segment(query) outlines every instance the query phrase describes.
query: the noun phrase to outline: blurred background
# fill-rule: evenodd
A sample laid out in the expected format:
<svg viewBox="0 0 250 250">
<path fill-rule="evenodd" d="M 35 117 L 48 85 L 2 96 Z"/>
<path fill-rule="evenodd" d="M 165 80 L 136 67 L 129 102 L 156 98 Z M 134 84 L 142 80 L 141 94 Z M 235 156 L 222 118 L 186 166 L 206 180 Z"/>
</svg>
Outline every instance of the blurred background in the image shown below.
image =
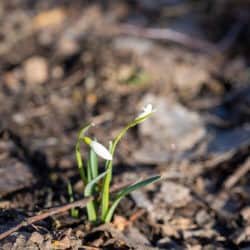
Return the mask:
<svg viewBox="0 0 250 250">
<path fill-rule="evenodd" d="M 135 192 L 125 203 L 123 213 L 128 217 L 140 206 L 149 220 L 136 222 L 137 233 L 149 244 L 166 249 L 169 243 L 174 249 L 190 246 L 200 250 L 208 244 L 226 249 L 242 249 L 250 243 L 250 196 L 249 159 L 250 135 L 250 2 L 246 0 L 207 0 L 102 0 L 98 1 L 70 0 L 1 0 L 0 5 L 0 174 L 0 208 L 33 211 L 67 202 L 67 180 L 71 179 L 76 198 L 81 197 L 81 188 L 74 157 L 74 146 L 79 129 L 91 120 L 98 125 L 89 132 L 106 145 L 118 133 L 121 128 L 134 118 L 145 104 L 152 103 L 157 110 L 153 117 L 129 132 L 119 146 L 115 162 L 115 183 L 128 183 L 141 177 L 161 173 L 166 180 L 151 189 Z M 6 222 L 6 218 L 2 216 L 2 222 Z"/>
</svg>

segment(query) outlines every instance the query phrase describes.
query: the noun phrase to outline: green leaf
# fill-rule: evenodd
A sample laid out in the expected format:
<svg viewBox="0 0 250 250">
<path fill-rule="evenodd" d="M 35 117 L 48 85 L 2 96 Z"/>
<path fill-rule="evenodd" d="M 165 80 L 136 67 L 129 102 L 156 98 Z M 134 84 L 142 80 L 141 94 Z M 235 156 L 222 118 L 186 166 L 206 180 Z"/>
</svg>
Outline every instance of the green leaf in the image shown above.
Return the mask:
<svg viewBox="0 0 250 250">
<path fill-rule="evenodd" d="M 112 205 L 108 211 L 108 212 L 105 217 L 105 223 L 107 223 L 111 221 L 113 214 L 120 201 L 127 195 L 135 190 L 152 183 L 157 181 L 160 180 L 161 176 L 153 176 L 155 177 L 151 177 L 142 181 L 140 181 L 130 186 L 125 188 L 117 194 L 117 195 Z"/>
<path fill-rule="evenodd" d="M 87 164 L 87 183 L 89 183 L 90 184 L 94 179 L 98 177 L 98 166 L 97 157 L 92 149 L 90 149 L 90 151 Z M 87 212 L 89 221 L 94 222 L 97 220 L 97 205 L 98 205 L 96 201 L 92 201 L 87 204 Z M 94 181 L 95 182 L 90 185 L 92 186 L 88 185 L 89 189 L 85 189 L 85 195 L 90 195 L 94 193 L 97 189 L 96 188 L 96 182 Z"/>
<path fill-rule="evenodd" d="M 90 166 L 92 179 L 96 178 L 98 175 L 98 158 L 96 154 L 93 150 L 91 147 L 89 156 Z"/>
<path fill-rule="evenodd" d="M 86 179 L 83 168 L 83 162 L 80 150 L 80 144 L 77 143 L 75 150 L 76 159 L 78 168 L 82 182 L 85 184 L 86 180 Z"/>
<path fill-rule="evenodd" d="M 69 197 L 69 201 L 72 202 L 74 202 L 74 198 L 73 193 L 72 186 L 70 182 L 70 180 L 67 184 L 68 193 Z M 71 208 L 70 213 L 72 217 L 77 218 L 78 218 L 79 213 L 78 209 L 74 208 Z"/>
<path fill-rule="evenodd" d="M 87 183 L 91 182 L 93 178 L 92 177 L 91 168 L 91 164 L 89 159 L 88 158 L 87 164 L 86 173 L 87 179 Z"/>
<path fill-rule="evenodd" d="M 83 168 L 83 160 L 80 149 L 80 143 L 83 136 L 84 138 L 84 135 L 90 127 L 91 126 L 93 125 L 91 123 L 87 125 L 80 130 L 75 148 L 75 153 L 77 164 L 79 170 L 80 176 L 82 180 L 83 184 L 87 183 L 86 182 L 86 179 Z"/>
<path fill-rule="evenodd" d="M 91 175 L 90 164 L 87 164 L 87 168 L 86 173 L 87 171 L 87 176 L 85 175 L 84 170 L 83 163 L 83 159 L 81 153 L 80 147 L 82 138 L 84 138 L 84 136 L 87 131 L 92 125 L 91 123 L 81 129 L 78 135 L 77 144 L 76 142 L 75 151 L 76 159 L 81 179 L 84 185 L 90 181 L 92 180 Z M 90 201 L 87 205 L 87 209 L 88 217 L 90 221 L 95 221 L 96 219 L 96 214 L 95 205 L 93 201 Z M 91 196 L 91 192 L 90 190 L 90 194 Z"/>
<path fill-rule="evenodd" d="M 86 187 L 85 186 L 84 195 L 86 197 L 91 196 L 95 185 L 99 180 L 105 176 L 106 172 L 105 172 L 101 174 L 88 183 Z M 97 215 L 94 201 L 90 201 L 87 205 L 87 209 L 88 217 L 89 221 L 94 222 L 97 220 Z"/>
<path fill-rule="evenodd" d="M 92 194 L 92 192 L 94 185 L 106 175 L 107 171 L 103 172 L 103 173 L 99 175 L 90 182 L 89 182 L 85 188 L 84 195 L 86 197 L 91 196 Z"/>
<path fill-rule="evenodd" d="M 92 222 L 95 222 L 97 219 L 96 205 L 95 201 L 91 201 L 87 204 L 86 208 L 87 210 L 88 220 Z M 93 180 L 91 172 L 91 167 L 90 158 L 89 156 L 87 163 L 86 173 L 87 177 L 86 176 L 87 180 L 87 183 L 89 183 Z M 93 188 L 91 191 L 90 189 L 90 194 L 89 194 L 90 196 L 93 192 L 94 186 L 95 188 L 95 184 L 93 184 Z"/>
<path fill-rule="evenodd" d="M 102 184 L 102 190 L 101 205 L 101 220 L 103 221 L 105 220 L 105 216 L 108 210 L 109 206 L 110 195 L 109 191 L 110 187 L 110 183 L 112 178 L 112 161 L 106 161 L 106 166 L 105 164 L 107 174 L 106 175 L 104 180 Z M 112 147 L 113 143 L 111 141 L 109 145 L 109 149 L 110 153 L 112 151 Z"/>
</svg>

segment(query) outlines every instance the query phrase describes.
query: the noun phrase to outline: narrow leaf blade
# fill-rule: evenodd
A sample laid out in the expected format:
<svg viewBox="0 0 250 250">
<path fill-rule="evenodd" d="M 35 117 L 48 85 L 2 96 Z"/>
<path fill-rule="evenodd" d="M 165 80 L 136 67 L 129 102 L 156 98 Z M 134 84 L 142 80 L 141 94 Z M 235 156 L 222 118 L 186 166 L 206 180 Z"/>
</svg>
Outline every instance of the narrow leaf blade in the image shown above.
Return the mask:
<svg viewBox="0 0 250 250">
<path fill-rule="evenodd" d="M 160 180 L 161 176 L 153 176 L 155 177 L 151 177 L 142 181 L 140 181 L 130 186 L 125 188 L 121 191 L 118 194 L 112 205 L 109 210 L 106 216 L 105 217 L 105 222 L 110 222 L 112 218 L 114 212 L 120 201 L 127 195 L 135 190 Z"/>
<path fill-rule="evenodd" d="M 106 175 L 106 172 L 104 172 L 98 176 L 88 183 L 86 187 L 85 186 L 84 195 L 86 197 L 91 196 L 94 189 L 95 184 Z M 94 201 L 90 201 L 87 205 L 87 209 L 88 217 L 89 221 L 95 222 L 97 218 L 95 205 Z"/>
<path fill-rule="evenodd" d="M 105 216 L 108 211 L 109 207 L 110 195 L 110 183 L 112 179 L 112 161 L 107 160 L 105 166 L 106 172 L 107 172 L 102 185 L 102 191 L 101 208 L 101 220 L 103 221 L 105 220 Z M 112 155 L 112 153 L 113 144 L 112 140 L 109 144 L 109 150 Z"/>
<path fill-rule="evenodd" d="M 89 156 L 90 164 L 91 174 L 93 179 L 97 177 L 98 175 L 98 158 L 96 154 L 91 147 Z"/>
<path fill-rule="evenodd" d="M 90 182 L 89 182 L 85 188 L 84 193 L 85 197 L 89 196 L 93 193 L 92 192 L 94 185 L 106 175 L 107 171 L 103 172 L 103 173 L 99 175 Z"/>
<path fill-rule="evenodd" d="M 86 132 L 92 125 L 91 123 L 87 125 L 80 130 L 75 148 L 75 153 L 77 164 L 81 178 L 82 181 L 85 185 L 86 181 L 86 178 L 83 167 L 83 158 L 81 154 L 80 145 L 81 138 L 83 137 Z"/>
<path fill-rule="evenodd" d="M 118 193 L 118 196 L 123 197 L 130 193 L 131 192 L 135 190 L 140 188 L 157 181 L 162 177 L 160 176 L 152 176 L 154 177 L 150 177 L 144 180 L 137 182 L 134 184 L 125 188 Z"/>
</svg>

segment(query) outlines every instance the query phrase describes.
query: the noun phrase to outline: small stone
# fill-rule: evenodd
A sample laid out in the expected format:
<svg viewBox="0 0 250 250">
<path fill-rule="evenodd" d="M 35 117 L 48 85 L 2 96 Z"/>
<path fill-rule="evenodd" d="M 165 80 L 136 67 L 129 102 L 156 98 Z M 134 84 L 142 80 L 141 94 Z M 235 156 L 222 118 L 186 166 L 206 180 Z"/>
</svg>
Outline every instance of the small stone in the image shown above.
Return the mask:
<svg viewBox="0 0 250 250">
<path fill-rule="evenodd" d="M 165 223 L 161 228 L 164 235 L 168 236 L 169 237 L 178 237 L 178 233 L 175 227 L 167 223 Z"/>
<path fill-rule="evenodd" d="M 13 249 L 25 249 L 26 237 L 23 235 L 19 235 L 16 240 L 14 244 L 13 245 Z"/>
<path fill-rule="evenodd" d="M 121 82 L 127 82 L 132 76 L 135 72 L 135 68 L 131 65 L 123 65 L 119 68 L 118 73 L 118 81 Z"/>
<path fill-rule="evenodd" d="M 41 249 L 48 250 L 54 249 L 52 247 L 52 243 L 50 239 L 49 239 L 45 241 L 42 245 Z"/>
<path fill-rule="evenodd" d="M 247 208 L 242 209 L 241 214 L 245 221 L 250 222 L 250 207 L 245 207 Z"/>
<path fill-rule="evenodd" d="M 2 246 L 2 250 L 8 250 L 12 249 L 12 243 L 7 243 Z"/>
<path fill-rule="evenodd" d="M 217 247 L 211 244 L 207 244 L 209 245 L 205 245 L 203 248 L 203 250 L 214 250 L 219 249 Z"/>
<path fill-rule="evenodd" d="M 55 66 L 52 70 L 51 74 L 54 79 L 59 79 L 63 77 L 64 73 L 64 71 L 62 67 L 60 66 Z"/>
<path fill-rule="evenodd" d="M 68 57 L 74 55 L 78 53 L 80 49 L 79 45 L 76 41 L 76 40 L 63 37 L 63 38 L 60 39 L 58 43 L 58 53 L 61 57 L 62 56 Z"/>
<path fill-rule="evenodd" d="M 239 245 L 244 242 L 248 242 L 250 239 L 250 226 L 246 226 L 243 230 L 238 230 L 234 233 L 234 237 L 233 237 L 235 242 L 237 243 L 235 244 L 239 244 Z"/>
<path fill-rule="evenodd" d="M 196 223 L 200 226 L 205 226 L 203 225 L 210 223 L 208 222 L 212 222 L 211 216 L 204 210 L 200 210 L 196 215 Z"/>
<path fill-rule="evenodd" d="M 200 67 L 184 63 L 182 64 L 177 64 L 174 68 L 175 72 L 173 81 L 175 82 L 177 88 L 180 92 L 182 96 L 188 96 L 188 95 L 192 97 L 196 95 L 201 88 L 204 83 L 209 81 L 209 76 L 208 71 Z"/>
<path fill-rule="evenodd" d="M 32 233 L 31 237 L 29 238 L 29 242 L 30 241 L 39 245 L 42 244 L 42 243 L 44 240 L 43 236 L 37 232 L 33 232 L 35 233 Z"/>
<path fill-rule="evenodd" d="M 18 92 L 20 88 L 21 84 L 20 83 L 20 70 L 17 69 L 12 71 L 7 72 L 3 75 L 4 79 L 4 82 L 6 86 L 10 91 L 14 92 Z"/>
<path fill-rule="evenodd" d="M 4 201 L 0 201 L 0 209 L 7 209 L 11 207 L 11 202 L 10 201 L 6 201 L 2 200 Z"/>
<path fill-rule="evenodd" d="M 169 237 L 165 237 L 161 239 L 157 242 L 157 246 L 161 249 L 179 250 L 183 249 L 183 247 L 173 240 Z"/>
<path fill-rule="evenodd" d="M 177 229 L 175 230 L 183 230 L 181 231 L 189 229 L 194 228 L 194 226 L 193 222 L 191 218 L 179 217 L 175 217 L 177 218 L 173 218 L 170 223 Z"/>
<path fill-rule="evenodd" d="M 67 249 L 71 247 L 71 242 L 69 236 L 64 236 L 61 240 L 57 240 L 52 243 L 53 247 L 56 249 Z"/>
<path fill-rule="evenodd" d="M 190 190 L 187 188 L 179 184 L 177 184 L 173 182 L 168 181 L 164 183 L 163 183 L 161 187 L 161 191 L 158 195 L 158 199 L 159 198 L 163 199 L 166 203 L 168 205 L 176 208 L 183 207 L 192 200 L 192 198 L 190 194 Z"/>
<path fill-rule="evenodd" d="M 200 245 L 192 245 L 192 248 L 190 249 L 195 250 L 202 250 L 202 246 Z"/>
<path fill-rule="evenodd" d="M 121 231 L 121 232 L 125 230 L 125 229 L 128 225 L 129 224 L 128 220 L 124 217 L 123 216 L 115 215 L 114 218 L 112 225 L 113 227 L 119 231 Z"/>
<path fill-rule="evenodd" d="M 76 233 L 76 237 L 79 238 L 83 238 L 85 234 L 84 233 L 83 231 L 79 230 L 77 230 Z"/>
<path fill-rule="evenodd" d="M 54 34 L 52 30 L 47 29 L 45 30 L 41 30 L 37 36 L 37 39 L 38 43 L 40 46 L 50 48 L 48 47 L 53 46 L 54 38 Z"/>
<path fill-rule="evenodd" d="M 60 8 L 56 8 L 49 10 L 40 12 L 40 13 L 33 18 L 33 28 L 36 30 L 38 30 L 50 27 L 54 27 L 59 25 L 62 24 L 66 17 L 66 13 L 64 9 Z"/>
<path fill-rule="evenodd" d="M 149 245 L 150 244 L 148 240 L 145 235 L 140 232 L 136 227 L 129 227 L 126 233 L 126 236 L 131 240 L 136 243 L 141 244 Z"/>
<path fill-rule="evenodd" d="M 187 240 L 188 239 L 197 237 L 204 238 L 212 238 L 216 236 L 217 235 L 215 231 L 211 229 L 199 229 L 201 230 L 197 229 L 199 230 L 187 230 L 183 231 L 183 238 Z"/>
<path fill-rule="evenodd" d="M 12 115 L 12 120 L 16 123 L 22 125 L 26 122 L 26 118 L 24 114 L 20 113 L 17 113 Z"/>
<path fill-rule="evenodd" d="M 32 57 L 25 61 L 24 66 L 24 76 L 26 83 L 30 86 L 35 86 L 38 84 L 40 84 L 45 83 L 48 79 L 49 75 L 48 71 L 48 67 L 46 59 L 42 57 Z"/>
<path fill-rule="evenodd" d="M 148 197 L 145 193 L 140 190 L 135 190 L 135 191 L 131 193 L 131 195 L 137 205 L 138 206 L 142 208 L 144 208 L 149 212 L 152 214 L 153 212 L 154 214 L 154 207 L 152 203 L 148 198 Z"/>
</svg>

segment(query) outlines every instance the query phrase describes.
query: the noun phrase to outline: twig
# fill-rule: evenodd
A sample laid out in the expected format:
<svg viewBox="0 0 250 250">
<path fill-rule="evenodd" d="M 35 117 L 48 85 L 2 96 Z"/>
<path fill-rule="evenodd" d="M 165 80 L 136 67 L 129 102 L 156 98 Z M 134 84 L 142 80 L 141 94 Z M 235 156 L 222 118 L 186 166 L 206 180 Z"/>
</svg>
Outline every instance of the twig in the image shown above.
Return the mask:
<svg viewBox="0 0 250 250">
<path fill-rule="evenodd" d="M 80 82 L 83 81 L 86 76 L 86 75 L 85 71 L 79 70 L 78 70 L 75 72 L 67 78 L 62 82 L 61 81 L 60 85 L 52 86 L 51 90 L 55 90 L 62 89 L 71 88 Z"/>
<path fill-rule="evenodd" d="M 132 35 L 145 38 L 161 40 L 174 42 L 185 46 L 194 49 L 207 52 L 210 53 L 219 52 L 218 48 L 213 44 L 208 42 L 191 36 L 168 28 L 146 28 L 140 27 L 133 25 L 129 25 L 125 24 L 127 25 L 121 25 L 120 24 L 118 33 L 128 35 Z"/>
<path fill-rule="evenodd" d="M 101 250 L 101 248 L 92 246 L 82 245 L 81 244 L 81 248 L 88 250 Z"/>
<path fill-rule="evenodd" d="M 54 215 L 58 214 L 63 213 L 71 209 L 76 207 L 80 207 L 82 208 L 86 206 L 88 202 L 92 200 L 94 198 L 90 197 L 88 198 L 86 198 L 70 203 L 59 207 L 51 208 L 39 214 L 28 218 L 24 220 L 20 223 L 14 227 L 8 230 L 1 234 L 0 235 L 0 240 L 4 239 L 5 238 L 11 234 L 17 231 L 23 227 L 24 227 L 28 226 Z"/>
<path fill-rule="evenodd" d="M 221 52 L 224 52 L 230 49 L 235 42 L 239 35 L 245 25 L 246 22 L 244 20 L 240 20 L 236 22 L 221 41 L 217 44 L 218 47 Z"/>
<path fill-rule="evenodd" d="M 226 200 L 227 198 L 228 200 L 228 195 L 231 188 L 249 171 L 250 171 L 250 158 L 248 158 L 245 163 L 241 166 L 232 174 L 227 178 L 223 184 L 222 188 L 215 197 L 212 198 L 209 202 L 210 207 L 212 207 L 214 211 L 217 211 L 217 216 L 219 212 L 225 219 L 230 217 L 233 218 L 234 214 L 232 217 L 224 210 L 222 210 L 222 206 L 223 207 Z"/>
<path fill-rule="evenodd" d="M 140 209 L 136 211 L 130 216 L 129 220 L 130 224 L 131 224 L 137 220 L 139 218 L 145 214 L 147 212 L 143 209 Z"/>
<path fill-rule="evenodd" d="M 241 19 L 236 22 L 228 32 L 223 39 L 216 44 L 213 44 L 207 41 L 198 38 L 193 37 L 190 35 L 186 34 L 167 28 L 145 28 L 127 24 L 119 26 L 121 34 L 127 34 L 141 37 L 145 38 L 161 40 L 173 42 L 186 46 L 192 49 L 196 49 L 202 51 L 210 53 L 221 53 L 229 49 L 235 42 L 246 23 L 245 19 Z"/>
<path fill-rule="evenodd" d="M 241 178 L 249 171 L 250 171 L 250 158 L 248 158 L 248 160 L 236 170 L 233 174 L 228 177 L 228 178 L 224 183 L 224 188 L 227 189 L 227 190 L 232 188 L 240 179 Z"/>
</svg>

